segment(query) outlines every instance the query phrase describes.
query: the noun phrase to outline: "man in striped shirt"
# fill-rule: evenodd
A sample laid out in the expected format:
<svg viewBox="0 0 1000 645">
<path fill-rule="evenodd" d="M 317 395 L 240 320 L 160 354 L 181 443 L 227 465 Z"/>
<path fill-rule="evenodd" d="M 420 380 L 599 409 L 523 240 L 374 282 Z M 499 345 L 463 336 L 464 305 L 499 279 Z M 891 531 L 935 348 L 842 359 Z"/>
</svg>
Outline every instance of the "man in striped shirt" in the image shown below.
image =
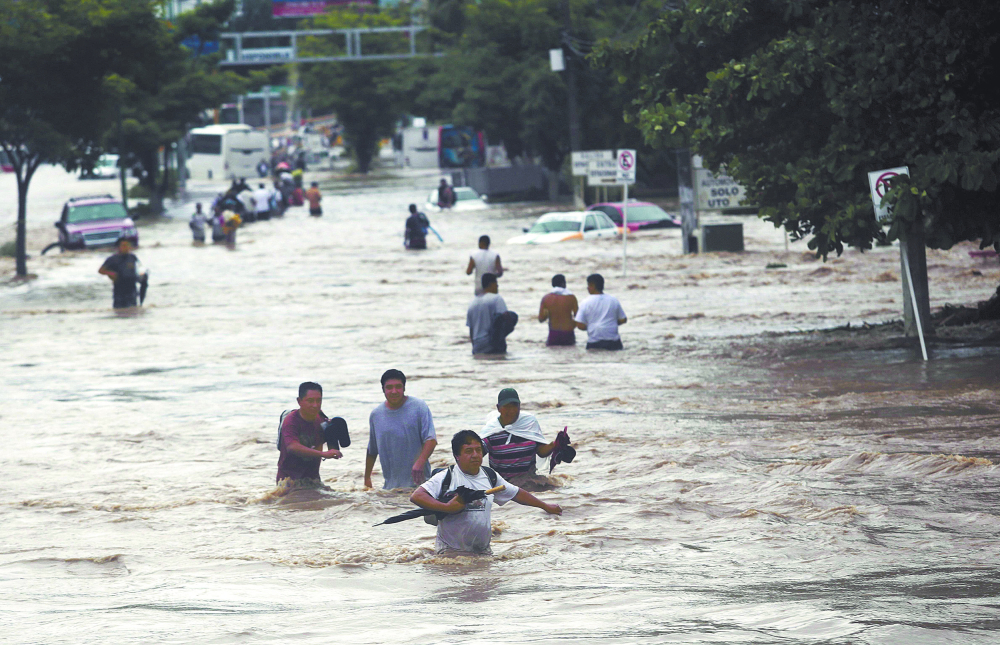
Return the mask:
<svg viewBox="0 0 1000 645">
<path fill-rule="evenodd" d="M 497 409 L 500 414 L 496 417 L 491 417 L 480 432 L 489 452 L 489 465 L 505 479 L 519 486 L 536 476 L 536 456 L 547 457 L 556 446 L 556 441 L 546 442 L 536 418 L 529 413 L 521 413 L 518 393 L 512 388 L 504 388 L 498 395 Z"/>
</svg>

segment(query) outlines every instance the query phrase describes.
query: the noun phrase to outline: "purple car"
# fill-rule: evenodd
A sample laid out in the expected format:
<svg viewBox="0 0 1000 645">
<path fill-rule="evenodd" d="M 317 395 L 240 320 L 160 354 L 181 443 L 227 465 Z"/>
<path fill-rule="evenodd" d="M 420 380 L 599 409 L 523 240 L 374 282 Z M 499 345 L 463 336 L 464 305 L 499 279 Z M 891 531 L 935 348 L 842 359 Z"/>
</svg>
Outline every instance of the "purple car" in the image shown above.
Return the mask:
<svg viewBox="0 0 1000 645">
<path fill-rule="evenodd" d="M 115 245 L 120 236 L 128 238 L 134 247 L 138 247 L 138 232 L 133 221 L 129 216 L 122 202 L 109 195 L 73 197 L 64 206 L 60 219 L 55 225 L 59 232 L 59 244 L 62 249 L 79 249 Z"/>
<path fill-rule="evenodd" d="M 667 212 L 655 204 L 637 201 L 628 201 L 628 228 L 630 232 L 651 228 L 666 228 L 681 227 L 681 222 L 679 216 Z M 620 202 L 614 203 L 599 203 L 589 206 L 587 210 L 597 210 L 605 213 L 620 227 L 623 221 L 622 209 L 624 204 Z"/>
</svg>

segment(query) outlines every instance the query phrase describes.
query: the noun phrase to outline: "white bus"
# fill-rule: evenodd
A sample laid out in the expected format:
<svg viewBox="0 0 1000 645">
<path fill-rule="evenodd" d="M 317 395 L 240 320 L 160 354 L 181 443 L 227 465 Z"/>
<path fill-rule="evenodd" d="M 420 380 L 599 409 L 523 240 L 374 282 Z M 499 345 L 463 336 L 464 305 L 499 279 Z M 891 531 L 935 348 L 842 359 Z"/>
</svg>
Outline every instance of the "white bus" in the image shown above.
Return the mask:
<svg viewBox="0 0 1000 645">
<path fill-rule="evenodd" d="M 250 179 L 258 176 L 257 167 L 262 161 L 270 163 L 270 153 L 267 134 L 255 131 L 246 124 L 222 124 L 193 129 L 189 133 L 189 158 L 187 162 L 190 178 L 197 180 L 217 180 Z"/>
</svg>

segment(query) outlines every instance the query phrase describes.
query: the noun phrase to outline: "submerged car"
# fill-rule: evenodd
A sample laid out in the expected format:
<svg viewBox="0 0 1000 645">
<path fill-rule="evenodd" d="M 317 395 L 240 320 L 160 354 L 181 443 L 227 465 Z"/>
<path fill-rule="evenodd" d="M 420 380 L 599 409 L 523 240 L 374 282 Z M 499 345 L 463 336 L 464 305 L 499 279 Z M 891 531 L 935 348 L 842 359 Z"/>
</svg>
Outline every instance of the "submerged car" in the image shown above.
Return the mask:
<svg viewBox="0 0 1000 645">
<path fill-rule="evenodd" d="M 103 154 L 95 163 L 93 167 L 87 171 L 81 172 L 80 179 L 96 179 L 115 178 L 119 176 L 119 171 L 118 167 L 119 155 L 115 154 Z"/>
<path fill-rule="evenodd" d="M 525 234 L 509 239 L 507 244 L 545 244 L 573 240 L 587 240 L 618 237 L 621 231 L 607 215 L 598 211 L 578 211 L 576 212 L 555 212 L 542 215 L 531 228 L 525 230 Z"/>
<path fill-rule="evenodd" d="M 681 228 L 680 216 L 669 213 L 653 203 L 637 201 L 629 201 L 627 204 L 628 228 L 630 232 L 646 229 L 657 228 Z M 599 203 L 589 206 L 587 210 L 602 212 L 611 218 L 618 226 L 622 226 L 624 202 L 615 202 L 613 203 Z"/>
<path fill-rule="evenodd" d="M 454 187 L 455 197 L 455 202 L 450 210 L 458 211 L 481 210 L 489 208 L 489 206 L 486 202 L 486 196 L 480 196 L 476 190 L 470 187 Z M 438 206 L 439 197 L 437 188 L 428 195 L 425 210 L 435 211 L 439 211 L 443 210 Z"/>
<path fill-rule="evenodd" d="M 55 225 L 59 232 L 59 246 L 63 249 L 79 249 L 113 245 L 122 237 L 128 238 L 134 247 L 138 247 L 139 239 L 137 229 L 121 201 L 109 195 L 96 195 L 72 198 L 64 205 L 60 219 Z"/>
</svg>

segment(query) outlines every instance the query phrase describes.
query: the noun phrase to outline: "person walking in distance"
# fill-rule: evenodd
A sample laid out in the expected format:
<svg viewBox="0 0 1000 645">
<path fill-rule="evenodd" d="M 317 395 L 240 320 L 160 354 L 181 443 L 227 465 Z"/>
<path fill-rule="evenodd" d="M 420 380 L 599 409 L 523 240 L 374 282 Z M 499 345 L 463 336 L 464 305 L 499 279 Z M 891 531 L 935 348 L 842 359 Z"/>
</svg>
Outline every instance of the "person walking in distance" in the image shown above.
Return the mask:
<svg viewBox="0 0 1000 645">
<path fill-rule="evenodd" d="M 538 318 L 539 322 L 549 321 L 549 332 L 546 346 L 564 346 L 575 345 L 575 326 L 574 317 L 578 310 L 578 304 L 576 296 L 566 288 L 565 276 L 557 273 L 551 280 L 553 290 L 542 298 Z"/>
<path fill-rule="evenodd" d="M 502 277 L 504 271 L 500 257 L 496 252 L 489 249 L 491 241 L 488 235 L 482 235 L 479 239 L 478 245 L 479 249 L 471 254 L 465 274 L 469 275 L 475 272 L 475 295 L 479 296 L 484 293 L 482 286 L 482 277 L 487 273 L 491 273 L 497 278 Z"/>
<path fill-rule="evenodd" d="M 405 223 L 404 236 L 404 245 L 406 249 L 413 250 L 424 250 L 427 248 L 426 243 L 426 231 L 430 226 L 429 221 L 424 213 L 418 211 L 415 204 L 409 204 L 409 215 Z"/>
<path fill-rule="evenodd" d="M 305 198 L 309 205 L 309 214 L 316 217 L 322 216 L 323 212 L 321 206 L 322 195 L 320 191 L 318 182 L 313 181 L 309 189 L 305 194 Z"/>
</svg>

